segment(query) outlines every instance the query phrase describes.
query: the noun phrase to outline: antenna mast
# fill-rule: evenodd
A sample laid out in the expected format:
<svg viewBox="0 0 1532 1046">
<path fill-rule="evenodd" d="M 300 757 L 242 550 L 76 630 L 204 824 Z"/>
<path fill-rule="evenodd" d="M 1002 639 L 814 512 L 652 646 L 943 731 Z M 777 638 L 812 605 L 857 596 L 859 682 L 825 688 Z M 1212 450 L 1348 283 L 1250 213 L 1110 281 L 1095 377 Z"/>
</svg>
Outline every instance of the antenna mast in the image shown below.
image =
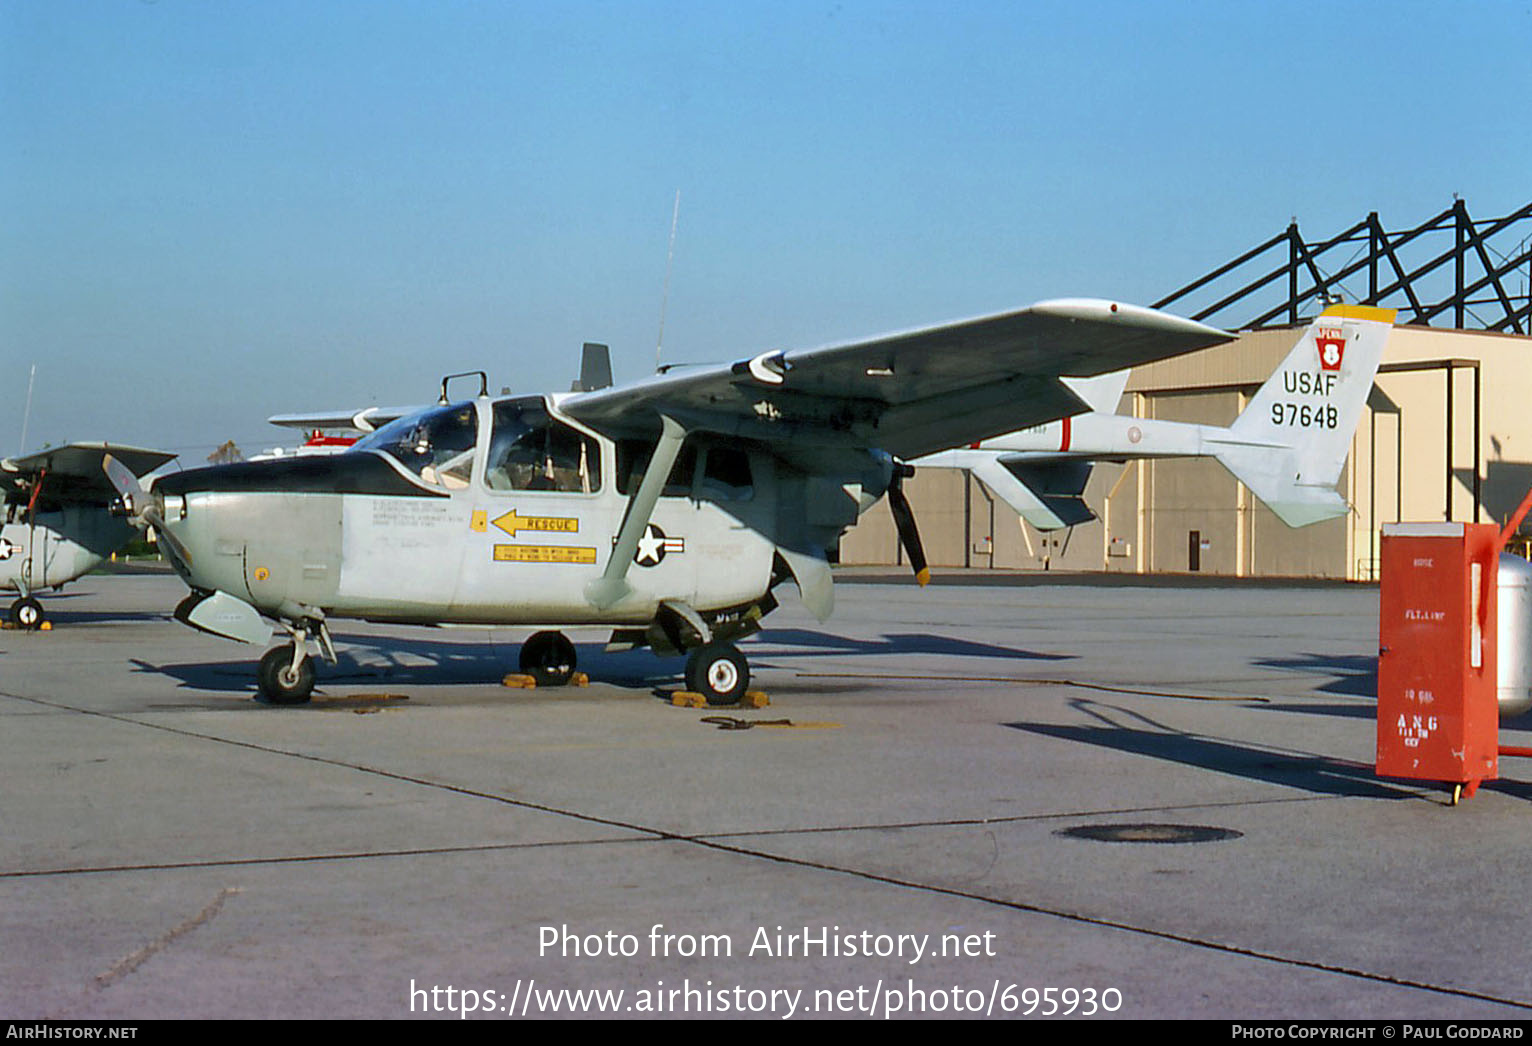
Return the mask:
<svg viewBox="0 0 1532 1046">
<path fill-rule="evenodd" d="M 668 303 L 668 297 L 679 212 L 680 190 L 677 189 L 675 196 L 662 297 L 662 303 L 656 349 L 656 372 L 660 371 L 665 320 Z"/>
<path fill-rule="evenodd" d="M 35 363 L 31 365 L 21 436 L 21 444 L 16 453 L 25 455 L 27 448 L 26 444 L 36 367 Z"/>
</svg>

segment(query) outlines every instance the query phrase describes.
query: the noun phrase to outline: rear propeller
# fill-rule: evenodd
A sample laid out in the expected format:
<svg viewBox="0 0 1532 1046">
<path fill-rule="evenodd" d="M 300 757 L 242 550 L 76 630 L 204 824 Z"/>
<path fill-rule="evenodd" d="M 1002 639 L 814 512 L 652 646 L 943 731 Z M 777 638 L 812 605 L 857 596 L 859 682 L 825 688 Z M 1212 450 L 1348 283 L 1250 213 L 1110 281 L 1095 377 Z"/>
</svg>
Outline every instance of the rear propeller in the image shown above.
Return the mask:
<svg viewBox="0 0 1532 1046">
<path fill-rule="evenodd" d="M 128 520 L 136 527 L 153 526 L 158 537 L 183 564 L 190 565 L 192 558 L 185 544 L 168 529 L 163 514 L 163 498 L 156 493 L 144 490 L 134 473 L 109 454 L 103 456 L 102 467 L 107 477 L 121 497 Z"/>
<path fill-rule="evenodd" d="M 903 480 L 914 474 L 914 468 L 906 463 L 895 461 L 893 467 L 893 473 L 886 493 L 901 545 L 914 572 L 917 583 L 924 587 L 930 580 L 930 574 L 913 512 L 902 488 Z"/>
</svg>

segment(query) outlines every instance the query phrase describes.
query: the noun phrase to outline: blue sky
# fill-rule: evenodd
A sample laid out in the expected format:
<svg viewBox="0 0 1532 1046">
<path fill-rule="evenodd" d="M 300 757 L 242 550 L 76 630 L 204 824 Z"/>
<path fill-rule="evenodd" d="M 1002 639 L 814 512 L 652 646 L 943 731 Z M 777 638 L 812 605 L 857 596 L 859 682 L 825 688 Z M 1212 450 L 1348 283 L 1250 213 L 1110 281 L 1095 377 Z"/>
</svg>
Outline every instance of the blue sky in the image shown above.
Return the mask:
<svg viewBox="0 0 1532 1046">
<path fill-rule="evenodd" d="M 1477 217 L 1499 217 L 1532 199 L 1532 138 L 1525 131 L 1532 1 L 1435 3 L 1020 3 L 252 2 L 0 0 L 0 454 L 18 452 L 28 368 L 38 369 L 26 449 L 64 440 L 109 438 L 183 451 L 189 466 L 227 438 L 249 451 L 284 441 L 263 419 L 281 411 L 429 401 L 442 372 L 486 368 L 494 389 L 567 389 L 584 339 L 610 342 L 619 381 L 652 370 L 674 193 L 682 202 L 664 340 L 667 361 L 703 360 L 838 341 L 1077 294 L 1148 303 L 1298 220 L 1309 236 L 1332 235 L 1376 208 L 1390 227 L 1412 226 L 1463 197 Z"/>
</svg>

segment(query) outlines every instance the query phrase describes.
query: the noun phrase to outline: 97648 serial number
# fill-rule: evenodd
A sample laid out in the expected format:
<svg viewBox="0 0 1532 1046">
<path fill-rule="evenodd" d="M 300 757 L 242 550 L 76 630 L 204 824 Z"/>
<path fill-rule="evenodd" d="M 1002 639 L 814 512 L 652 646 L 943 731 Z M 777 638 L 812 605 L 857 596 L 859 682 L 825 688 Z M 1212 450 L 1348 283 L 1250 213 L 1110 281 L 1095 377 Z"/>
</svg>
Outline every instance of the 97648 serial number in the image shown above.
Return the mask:
<svg viewBox="0 0 1532 1046">
<path fill-rule="evenodd" d="M 1338 428 L 1338 408 L 1332 405 L 1316 405 L 1278 402 L 1271 405 L 1272 423 L 1278 425 L 1332 429 Z"/>
</svg>

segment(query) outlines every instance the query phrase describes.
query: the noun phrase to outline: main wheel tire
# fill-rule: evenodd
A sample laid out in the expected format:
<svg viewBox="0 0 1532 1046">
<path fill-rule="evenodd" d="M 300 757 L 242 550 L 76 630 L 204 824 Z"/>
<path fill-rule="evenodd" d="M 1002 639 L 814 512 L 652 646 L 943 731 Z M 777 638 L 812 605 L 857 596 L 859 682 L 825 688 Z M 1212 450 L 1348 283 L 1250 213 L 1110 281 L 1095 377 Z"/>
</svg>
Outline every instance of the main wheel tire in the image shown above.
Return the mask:
<svg viewBox="0 0 1532 1046">
<path fill-rule="evenodd" d="M 9 611 L 9 617 L 12 624 L 19 628 L 27 630 L 39 630 L 46 619 L 46 615 L 42 605 L 37 599 L 30 597 L 23 597 L 13 602 Z"/>
<path fill-rule="evenodd" d="M 259 690 L 272 704 L 291 705 L 306 703 L 310 700 L 315 680 L 315 671 L 311 658 L 305 658 L 294 672 L 292 665 L 294 648 L 290 645 L 271 649 L 261 659 L 257 674 Z"/>
<path fill-rule="evenodd" d="M 726 642 L 713 642 L 695 650 L 688 656 L 685 674 L 687 689 L 706 696 L 710 704 L 729 705 L 738 703 L 748 687 L 750 675 L 746 659 L 733 644 Z"/>
<path fill-rule="evenodd" d="M 522 672 L 532 676 L 539 686 L 566 686 L 574 675 L 577 656 L 575 646 L 563 633 L 556 631 L 542 631 L 531 636 L 522 646 L 519 657 L 519 665 Z"/>
</svg>

